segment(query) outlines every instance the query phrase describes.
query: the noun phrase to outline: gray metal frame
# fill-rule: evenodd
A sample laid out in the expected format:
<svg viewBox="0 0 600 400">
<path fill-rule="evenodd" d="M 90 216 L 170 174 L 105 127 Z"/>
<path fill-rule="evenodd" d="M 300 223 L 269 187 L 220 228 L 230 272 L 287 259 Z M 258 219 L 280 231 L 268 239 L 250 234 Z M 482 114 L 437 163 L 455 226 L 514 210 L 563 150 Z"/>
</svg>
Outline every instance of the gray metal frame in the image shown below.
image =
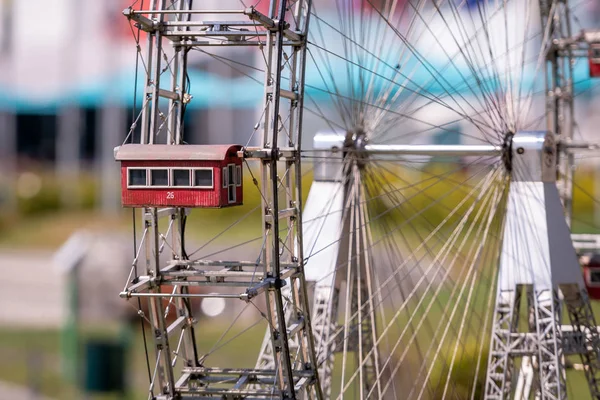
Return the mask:
<svg viewBox="0 0 600 400">
<path fill-rule="evenodd" d="M 258 160 L 261 166 L 262 217 L 265 246 L 259 261 L 254 263 L 186 259 L 179 230 L 186 212 L 183 208 L 143 209 L 144 229 L 139 247 L 146 250 L 134 259 L 134 267 L 145 258 L 145 272 L 130 281 L 120 295 L 125 298 L 141 298 L 148 302 L 154 352 L 154 366 L 149 391 L 155 399 L 210 398 L 322 398 L 313 341 L 303 268 L 301 224 L 301 185 L 300 158 L 304 68 L 310 0 L 292 2 L 271 0 L 268 16 L 251 7 L 244 10 L 190 10 L 191 0 L 181 0 L 171 3 L 166 0 L 153 0 L 147 10 L 125 9 L 124 14 L 148 34 L 146 60 L 147 70 L 144 105 L 141 114 L 141 144 L 151 146 L 159 142 L 174 146 L 182 143 L 182 113 L 191 96 L 186 91 L 186 53 L 190 48 L 204 46 L 258 46 L 265 60 L 264 124 L 262 146 L 257 149 L 244 149 L 244 158 Z M 211 368 L 201 365 L 195 343 L 194 328 L 195 322 L 188 300 L 194 297 L 238 298 L 247 301 L 253 300 L 264 295 L 269 329 L 267 342 L 256 368 L 240 369 Z M 199 14 L 236 14 L 247 17 L 248 21 L 194 21 L 190 16 Z M 214 295 L 190 294 L 188 288 L 195 285 L 211 286 Z M 170 261 L 161 265 L 160 254 L 171 249 Z M 229 30 L 230 26 L 252 28 L 251 33 Z M 286 71 L 289 87 L 282 88 L 282 70 Z M 170 310 L 175 310 L 175 320 L 169 325 L 166 319 Z M 234 167 L 234 189 L 241 186 Z M 293 9 L 291 21 L 285 20 L 288 6 Z M 169 218 L 165 234 L 162 225 L 161 217 Z M 246 289 L 238 294 L 231 294 L 230 287 Z M 168 70 L 172 73 L 168 83 L 161 75 Z M 174 290 L 165 294 L 160 290 L 171 284 Z M 282 193 L 286 204 L 279 205 Z M 161 97 L 167 99 L 166 112 Z"/>
<path fill-rule="evenodd" d="M 545 399 L 567 399 L 564 365 L 565 348 L 569 354 L 580 354 L 585 367 L 592 396 L 598 398 L 598 370 L 597 361 L 598 351 L 597 332 L 576 252 L 571 239 L 570 230 L 562 213 L 563 209 L 556 184 L 557 148 L 552 133 L 536 132 L 522 132 L 516 134 L 512 142 L 511 170 L 512 180 L 510 187 L 501 254 L 496 303 L 493 322 L 485 392 L 485 399 L 499 399 L 512 398 L 514 384 L 517 377 L 514 370 L 515 358 L 526 357 L 532 359 L 536 378 L 535 397 Z M 520 299 L 523 290 L 527 291 L 529 315 L 529 332 L 523 333 L 518 331 Z M 571 326 L 565 333 L 561 323 L 561 312 L 563 302 L 569 311 Z M 529 392 L 524 390 L 525 370 L 522 368 L 518 386 L 519 395 L 529 399 Z M 571 345 L 581 337 L 586 337 L 584 345 Z"/>
</svg>

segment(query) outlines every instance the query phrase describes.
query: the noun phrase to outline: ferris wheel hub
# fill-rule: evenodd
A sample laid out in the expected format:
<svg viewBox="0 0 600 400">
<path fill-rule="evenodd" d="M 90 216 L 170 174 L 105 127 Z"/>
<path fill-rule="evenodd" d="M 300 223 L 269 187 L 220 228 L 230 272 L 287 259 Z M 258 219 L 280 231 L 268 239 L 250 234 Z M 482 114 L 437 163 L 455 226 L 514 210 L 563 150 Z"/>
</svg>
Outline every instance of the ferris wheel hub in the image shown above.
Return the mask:
<svg viewBox="0 0 600 400">
<path fill-rule="evenodd" d="M 503 150 L 502 157 L 507 171 L 510 172 L 514 181 L 545 182 L 556 182 L 557 146 L 554 135 L 545 131 L 522 131 L 514 134 L 510 133 L 506 135 Z"/>
<path fill-rule="evenodd" d="M 366 132 L 362 126 L 358 126 L 353 129 L 348 131 L 345 136 L 344 147 L 348 149 L 356 151 L 360 151 L 364 150 L 369 140 Z"/>
</svg>

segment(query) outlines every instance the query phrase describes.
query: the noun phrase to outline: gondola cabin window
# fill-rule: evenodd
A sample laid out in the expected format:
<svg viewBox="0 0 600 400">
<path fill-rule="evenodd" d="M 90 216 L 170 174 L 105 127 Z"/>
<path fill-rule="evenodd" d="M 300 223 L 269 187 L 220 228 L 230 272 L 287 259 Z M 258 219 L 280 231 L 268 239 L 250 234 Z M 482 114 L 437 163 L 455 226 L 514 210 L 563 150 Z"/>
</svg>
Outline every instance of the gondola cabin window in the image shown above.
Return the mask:
<svg viewBox="0 0 600 400">
<path fill-rule="evenodd" d="M 585 284 L 590 298 L 597 300 L 600 300 L 600 252 L 594 252 L 581 258 Z"/>
<path fill-rule="evenodd" d="M 209 168 L 201 168 L 203 169 L 198 168 L 193 170 L 194 174 L 194 186 L 200 188 L 213 188 L 214 186 L 213 170 Z"/>
<path fill-rule="evenodd" d="M 177 168 L 171 170 L 172 178 L 172 182 L 173 186 L 178 187 L 191 187 L 191 169 L 181 169 Z"/>
<path fill-rule="evenodd" d="M 590 270 L 590 284 L 593 285 L 600 287 L 600 269 L 594 269 Z"/>
<path fill-rule="evenodd" d="M 122 204 L 126 207 L 187 207 L 214 208 L 241 205 L 243 201 L 242 170 L 242 159 L 237 156 L 242 147 L 237 145 L 157 145 L 128 144 L 115 148 L 115 159 L 121 163 L 122 187 Z"/>
<path fill-rule="evenodd" d="M 145 187 L 147 184 L 147 170 L 139 168 L 128 168 L 128 188 L 141 187 Z"/>
</svg>

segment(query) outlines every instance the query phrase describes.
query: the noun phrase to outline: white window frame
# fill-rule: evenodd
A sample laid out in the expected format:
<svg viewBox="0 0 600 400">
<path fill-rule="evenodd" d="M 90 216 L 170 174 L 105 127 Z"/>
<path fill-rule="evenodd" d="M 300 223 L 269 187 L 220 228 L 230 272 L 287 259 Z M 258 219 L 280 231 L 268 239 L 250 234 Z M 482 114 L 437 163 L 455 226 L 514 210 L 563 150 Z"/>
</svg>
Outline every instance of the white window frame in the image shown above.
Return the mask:
<svg viewBox="0 0 600 400">
<path fill-rule="evenodd" d="M 223 189 L 227 189 L 228 185 L 228 170 L 227 166 L 226 166 L 222 168 L 222 187 Z"/>
<path fill-rule="evenodd" d="M 169 187 L 176 189 L 180 189 L 191 188 L 193 187 L 193 176 L 192 169 L 188 167 L 170 167 L 169 170 Z M 190 185 L 184 186 L 176 186 L 175 183 L 174 174 L 175 170 L 187 170 L 189 174 L 190 178 L 189 183 L 190 181 Z"/>
<path fill-rule="evenodd" d="M 171 188 L 171 167 L 147 167 L 148 171 L 149 171 L 147 175 L 147 188 L 159 188 L 157 189 Z M 167 170 L 167 185 L 151 185 L 152 179 L 151 175 L 153 170 Z"/>
<path fill-rule="evenodd" d="M 229 177 L 227 188 L 227 191 L 228 203 L 235 203 L 237 200 L 237 191 L 236 187 L 237 187 L 235 180 L 235 174 L 236 176 L 235 170 L 236 164 L 232 163 L 228 163 L 226 167 L 228 177 Z M 230 191 L 231 189 L 233 194 L 233 199 L 231 199 L 229 195 Z M 230 168 L 234 176 L 232 177 L 229 176 L 229 170 Z"/>
<path fill-rule="evenodd" d="M 148 168 L 146 167 L 127 167 L 126 170 L 127 170 L 126 175 L 127 173 L 127 189 L 148 188 L 149 178 Z M 146 181 L 145 185 L 131 185 L 130 182 L 130 176 L 129 171 L 132 170 L 144 170 L 146 173 Z"/>
<path fill-rule="evenodd" d="M 242 185 L 242 174 L 241 165 L 236 165 L 235 169 L 236 173 L 236 178 L 235 176 L 236 182 L 236 187 L 241 187 Z"/>
<path fill-rule="evenodd" d="M 210 167 L 127 167 L 127 188 L 130 189 L 215 189 L 215 179 L 214 168 Z M 195 170 L 208 170 L 211 172 L 212 184 L 211 186 L 195 186 Z M 174 186 L 174 170 L 187 170 L 190 174 L 190 185 L 186 186 Z M 151 175 L 153 170 L 168 170 L 168 180 L 167 185 L 151 185 Z M 131 185 L 129 171 L 132 170 L 144 170 L 146 173 L 146 180 L 145 185 Z M 224 184 L 229 181 L 224 181 L 223 189 L 228 187 Z M 227 175 L 227 167 L 224 170 Z"/>
<path fill-rule="evenodd" d="M 192 168 L 191 171 L 191 181 L 192 185 L 191 188 L 198 189 L 214 189 L 215 185 L 214 176 L 214 168 L 210 167 L 200 167 L 196 168 Z M 195 171 L 199 171 L 200 170 L 209 170 L 211 173 L 211 179 L 212 185 L 210 186 L 196 186 L 195 183 Z"/>
</svg>

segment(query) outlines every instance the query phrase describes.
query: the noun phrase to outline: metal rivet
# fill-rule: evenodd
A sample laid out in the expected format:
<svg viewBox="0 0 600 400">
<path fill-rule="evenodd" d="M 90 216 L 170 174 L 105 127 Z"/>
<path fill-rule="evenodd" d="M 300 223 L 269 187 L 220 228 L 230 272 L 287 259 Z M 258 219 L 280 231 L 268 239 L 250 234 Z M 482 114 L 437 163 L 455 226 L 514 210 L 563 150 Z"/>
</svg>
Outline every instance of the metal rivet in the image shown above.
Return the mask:
<svg viewBox="0 0 600 400">
<path fill-rule="evenodd" d="M 519 147 L 518 149 L 517 147 L 517 153 L 519 154 L 523 154 L 525 151 L 523 147 Z"/>
</svg>

